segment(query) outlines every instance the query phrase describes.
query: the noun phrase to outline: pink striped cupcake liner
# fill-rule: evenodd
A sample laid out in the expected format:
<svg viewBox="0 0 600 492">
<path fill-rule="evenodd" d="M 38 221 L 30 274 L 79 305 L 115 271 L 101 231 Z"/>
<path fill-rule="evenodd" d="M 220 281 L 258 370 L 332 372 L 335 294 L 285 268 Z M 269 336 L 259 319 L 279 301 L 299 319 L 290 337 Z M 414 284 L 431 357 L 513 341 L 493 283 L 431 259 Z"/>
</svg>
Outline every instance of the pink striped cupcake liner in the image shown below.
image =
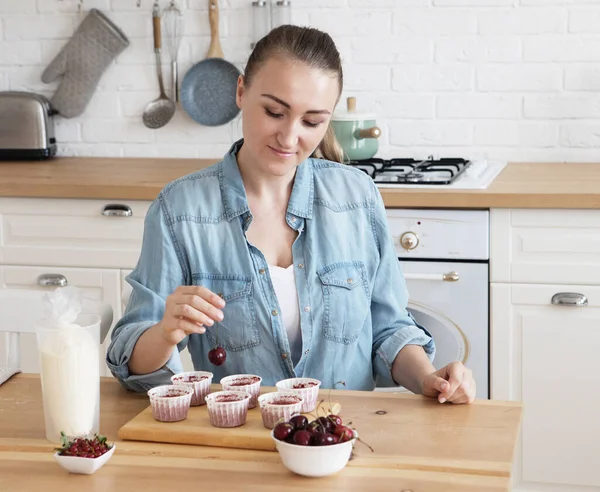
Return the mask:
<svg viewBox="0 0 600 492">
<path fill-rule="evenodd" d="M 266 428 L 270 429 L 274 428 L 278 421 L 288 421 L 294 415 L 301 413 L 303 402 L 302 398 L 297 394 L 286 391 L 278 391 L 262 394 L 258 399 L 258 403 L 260 407 L 263 424 Z"/>
<path fill-rule="evenodd" d="M 251 397 L 247 392 L 241 391 L 219 391 L 207 395 L 205 399 L 211 425 L 222 428 L 237 427 L 245 424 L 247 418 L 248 406 Z"/>
<path fill-rule="evenodd" d="M 315 411 L 318 395 L 321 383 L 318 379 L 310 378 L 290 378 L 276 382 L 276 388 L 280 391 L 290 391 L 299 395 L 303 400 L 302 413 Z"/>
<path fill-rule="evenodd" d="M 248 408 L 251 409 L 256 407 L 261 385 L 262 379 L 261 377 L 253 374 L 238 374 L 225 377 L 220 380 L 220 383 L 224 391 L 244 391 L 250 394 L 251 397 Z"/>
<path fill-rule="evenodd" d="M 153 418 L 159 421 L 166 422 L 174 422 L 186 419 L 194 390 L 188 386 L 168 385 L 164 385 L 150 389 L 147 393 L 150 400 L 152 410 Z"/>
<path fill-rule="evenodd" d="M 190 372 L 184 372 L 176 374 L 171 377 L 171 382 L 176 385 L 188 386 L 194 389 L 194 393 L 192 397 L 190 406 L 200 406 L 205 404 L 205 398 L 210 392 L 210 387 L 212 383 L 213 373 L 205 371 L 192 371 Z"/>
</svg>

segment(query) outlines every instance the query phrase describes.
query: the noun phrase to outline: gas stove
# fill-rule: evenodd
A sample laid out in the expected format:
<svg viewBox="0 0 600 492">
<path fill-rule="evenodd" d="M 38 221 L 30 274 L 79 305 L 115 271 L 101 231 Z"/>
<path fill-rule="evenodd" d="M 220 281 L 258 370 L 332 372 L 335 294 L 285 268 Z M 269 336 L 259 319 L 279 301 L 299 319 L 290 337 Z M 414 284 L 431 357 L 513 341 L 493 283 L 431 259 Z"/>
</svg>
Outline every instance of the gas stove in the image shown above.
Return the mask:
<svg viewBox="0 0 600 492">
<path fill-rule="evenodd" d="M 377 186 L 381 188 L 419 187 L 424 188 L 446 187 L 460 189 L 483 189 L 488 187 L 505 166 L 506 162 L 501 162 L 485 160 L 471 160 L 460 158 L 444 158 L 434 159 L 431 155 L 428 159 L 396 158 L 389 159 L 375 158 L 351 161 L 347 164 L 361 170 L 372 177 Z"/>
</svg>

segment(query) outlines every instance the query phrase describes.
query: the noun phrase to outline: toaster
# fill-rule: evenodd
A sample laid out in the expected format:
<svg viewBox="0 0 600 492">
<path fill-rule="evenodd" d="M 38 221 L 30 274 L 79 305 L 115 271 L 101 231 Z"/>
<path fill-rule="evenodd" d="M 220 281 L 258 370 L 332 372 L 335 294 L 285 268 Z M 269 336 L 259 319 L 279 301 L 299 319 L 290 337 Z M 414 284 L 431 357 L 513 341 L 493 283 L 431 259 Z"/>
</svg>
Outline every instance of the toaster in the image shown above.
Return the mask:
<svg viewBox="0 0 600 492">
<path fill-rule="evenodd" d="M 51 158 L 56 155 L 57 148 L 54 130 L 53 116 L 58 113 L 52 109 L 49 100 L 41 95 L 29 92 L 11 91 L 0 91 L 0 161 L 29 160 L 39 160 Z"/>
</svg>

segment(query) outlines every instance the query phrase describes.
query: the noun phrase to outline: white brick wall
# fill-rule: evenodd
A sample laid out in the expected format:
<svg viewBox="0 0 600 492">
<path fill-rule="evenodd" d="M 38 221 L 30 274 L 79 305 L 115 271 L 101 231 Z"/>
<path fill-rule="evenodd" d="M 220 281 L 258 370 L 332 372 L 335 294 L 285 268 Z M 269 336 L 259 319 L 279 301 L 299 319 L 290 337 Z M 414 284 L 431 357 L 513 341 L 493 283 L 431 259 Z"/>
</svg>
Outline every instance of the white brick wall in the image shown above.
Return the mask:
<svg viewBox="0 0 600 492">
<path fill-rule="evenodd" d="M 292 0 L 294 22 L 322 28 L 333 34 L 344 60 L 346 86 L 342 97 L 357 96 L 359 110 L 377 113 L 382 132 L 380 156 L 453 156 L 502 158 L 517 161 L 600 161 L 600 0 Z M 96 7 L 107 13 L 129 36 L 131 44 L 108 69 L 83 116 L 72 119 L 57 118 L 56 127 L 61 155 L 220 157 L 241 134 L 240 118 L 219 128 L 201 127 L 180 110 L 165 128 L 150 131 L 141 124 L 142 108 L 158 95 L 151 36 L 150 16 L 153 0 L 142 0 L 139 9 L 135 0 L 84 0 L 84 8 Z M 42 84 L 40 74 L 74 31 L 81 19 L 77 13 L 78 0 L 0 0 L 0 90 L 28 90 L 51 96 L 57 84 Z M 250 51 L 251 0 L 220 0 L 222 41 L 226 57 L 242 69 Z M 180 51 L 181 77 L 192 64 L 205 56 L 209 43 L 207 0 L 178 0 L 186 13 L 186 34 Z M 164 8 L 169 0 L 159 0 Z"/>
</svg>

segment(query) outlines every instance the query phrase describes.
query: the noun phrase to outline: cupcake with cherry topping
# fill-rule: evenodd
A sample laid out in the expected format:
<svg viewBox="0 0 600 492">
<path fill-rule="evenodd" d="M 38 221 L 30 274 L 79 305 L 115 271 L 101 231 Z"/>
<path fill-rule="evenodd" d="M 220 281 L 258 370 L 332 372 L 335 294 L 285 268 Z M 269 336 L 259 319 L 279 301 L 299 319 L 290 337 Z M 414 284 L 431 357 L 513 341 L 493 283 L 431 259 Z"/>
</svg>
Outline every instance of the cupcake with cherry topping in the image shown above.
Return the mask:
<svg viewBox="0 0 600 492">
<path fill-rule="evenodd" d="M 260 393 L 260 389 L 262 378 L 259 376 L 251 374 L 238 374 L 225 377 L 219 380 L 223 390 L 238 391 L 244 391 L 250 394 L 249 410 L 257 406 L 257 400 Z"/>
<path fill-rule="evenodd" d="M 171 377 L 171 382 L 175 385 L 189 386 L 194 389 L 194 393 L 192 397 L 190 406 L 199 406 L 205 404 L 205 398 L 210 392 L 210 386 L 212 382 L 213 373 L 204 371 L 193 371 L 187 372 L 179 373 Z"/>
<path fill-rule="evenodd" d="M 261 410 L 262 421 L 264 426 L 269 429 L 273 428 L 279 420 L 283 419 L 287 422 L 293 415 L 301 413 L 303 401 L 301 397 L 297 394 L 285 391 L 277 391 L 264 394 L 258 397 L 258 403 Z"/>
<path fill-rule="evenodd" d="M 211 425 L 222 428 L 237 427 L 245 424 L 250 400 L 251 398 L 250 394 L 244 391 L 234 391 L 225 390 L 208 394 L 205 399 Z"/>
<path fill-rule="evenodd" d="M 147 393 L 149 397 L 152 409 L 153 416 L 156 420 L 164 422 L 174 422 L 183 420 L 187 418 L 188 413 L 194 389 L 188 386 L 164 385 L 150 389 Z"/>
<path fill-rule="evenodd" d="M 289 378 L 276 383 L 277 390 L 295 393 L 303 399 L 302 413 L 311 412 L 316 409 L 318 395 L 321 383 L 318 379 L 310 378 Z"/>
</svg>

